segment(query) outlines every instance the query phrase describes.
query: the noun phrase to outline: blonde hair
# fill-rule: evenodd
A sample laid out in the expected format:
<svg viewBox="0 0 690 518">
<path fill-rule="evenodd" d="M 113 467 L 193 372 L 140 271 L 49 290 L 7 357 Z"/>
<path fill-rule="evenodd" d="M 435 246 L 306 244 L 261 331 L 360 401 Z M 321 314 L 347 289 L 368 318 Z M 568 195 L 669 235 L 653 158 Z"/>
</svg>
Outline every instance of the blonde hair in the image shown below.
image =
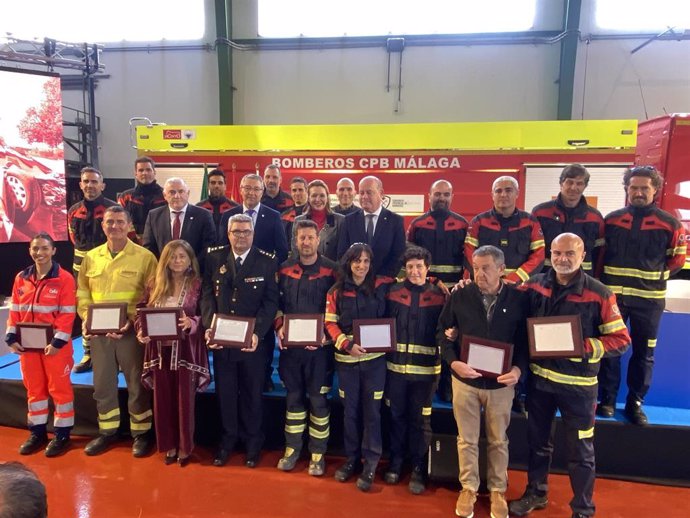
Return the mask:
<svg viewBox="0 0 690 518">
<path fill-rule="evenodd" d="M 183 240 L 173 240 L 166 244 L 161 254 L 152 284 L 152 289 L 148 304 L 150 306 L 165 302 L 167 298 L 173 295 L 173 289 L 172 274 L 168 266 L 173 254 L 181 248 L 186 252 L 190 260 L 190 267 L 186 273 L 186 277 L 192 281 L 200 278 L 200 274 L 198 262 L 193 250 L 189 244 Z"/>
</svg>

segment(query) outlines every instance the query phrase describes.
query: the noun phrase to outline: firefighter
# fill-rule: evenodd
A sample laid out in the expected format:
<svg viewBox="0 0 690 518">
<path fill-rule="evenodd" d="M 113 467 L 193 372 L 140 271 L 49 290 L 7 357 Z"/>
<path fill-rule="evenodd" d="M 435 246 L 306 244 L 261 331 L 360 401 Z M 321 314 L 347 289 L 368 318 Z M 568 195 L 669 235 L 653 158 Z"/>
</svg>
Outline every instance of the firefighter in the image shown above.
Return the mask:
<svg viewBox="0 0 690 518">
<path fill-rule="evenodd" d="M 197 206 L 207 209 L 212 213 L 213 218 L 216 229 L 216 242 L 219 242 L 220 232 L 225 233 L 225 229 L 221 229 L 220 224 L 222 215 L 229 210 L 240 205 L 235 201 L 225 196 L 226 190 L 226 181 L 224 172 L 219 169 L 214 169 L 208 173 L 208 185 L 209 197 L 197 203 Z"/>
<path fill-rule="evenodd" d="M 30 241 L 29 251 L 34 264 L 16 275 L 13 287 L 5 341 L 14 352 L 20 355 L 20 364 L 24 385 L 27 389 L 29 438 L 19 448 L 20 455 L 28 455 L 36 452 L 48 442 L 46 429 L 49 410 L 49 396 L 53 399 L 55 409 L 53 422 L 55 435 L 45 450 L 46 457 L 54 457 L 62 454 L 69 448 L 70 432 L 74 424 L 74 396 L 69 374 L 73 365 L 71 333 L 76 313 L 75 304 L 75 278 L 53 259 L 56 252 L 55 244 L 51 236 L 41 232 Z M 53 328 L 53 338 L 43 349 L 27 351 L 18 340 L 17 324 L 29 322 L 50 324 Z"/>
<path fill-rule="evenodd" d="M 294 205 L 292 197 L 286 192 L 280 189 L 282 178 L 280 168 L 274 164 L 270 164 L 265 169 L 263 175 L 263 182 L 265 186 L 265 191 L 260 201 L 260 203 L 280 213 Z"/>
<path fill-rule="evenodd" d="M 154 444 L 151 432 L 152 414 L 150 393 L 143 388 L 141 381 L 144 356 L 144 349 L 137 341 L 133 327 L 136 303 L 141 300 L 146 284 L 154 279 L 157 262 L 155 256 L 149 251 L 128 239 L 128 231 L 132 223 L 127 211 L 117 204 L 105 210 L 102 226 L 108 241 L 87 253 L 83 260 L 78 279 L 78 313 L 85 324 L 89 306 L 94 303 L 127 303 L 127 322 L 118 333 L 89 337 L 84 324 L 82 333 L 91 339 L 91 350 L 94 374 L 94 394 L 98 415 L 99 435 L 86 445 L 85 453 L 90 456 L 97 455 L 109 449 L 118 439 L 118 429 L 120 425 L 120 411 L 117 378 L 119 368 L 124 374 L 129 395 L 128 408 L 131 435 L 134 439 L 131 453 L 136 457 L 144 457 Z"/>
<path fill-rule="evenodd" d="M 386 370 L 385 353 L 377 352 L 368 353 L 361 345 L 354 342 L 352 334 L 353 320 L 383 318 L 386 310 L 386 292 L 393 279 L 388 277 L 375 277 L 373 270 L 373 254 L 370 246 L 362 243 L 355 243 L 346 250 L 339 263 L 338 282 L 328 291 L 325 317 L 326 329 L 331 339 L 335 341 L 337 373 L 340 385 L 339 392 L 344 408 L 344 439 L 347 460 L 335 471 L 335 478 L 340 482 L 346 482 L 362 467 L 361 460 L 364 456 L 364 467 L 355 485 L 363 492 L 370 491 L 382 450 L 380 408 L 385 386 Z"/>
<path fill-rule="evenodd" d="M 397 484 L 400 478 L 403 462 L 407 453 L 413 470 L 407 489 L 413 494 L 422 494 L 425 489 L 425 459 L 431 439 L 431 414 L 432 400 L 441 370 L 440 354 L 435 335 L 437 323 L 446 299 L 444 292 L 426 279 L 433 258 L 425 248 L 411 246 L 404 253 L 405 280 L 397 283 L 391 287 L 387 297 L 387 315 L 396 319 L 396 347 L 394 351 L 387 353 L 387 376 L 385 396 L 391 412 L 390 447 L 390 464 L 383 478 L 389 484 Z"/>
<path fill-rule="evenodd" d="M 286 237 L 289 249 L 291 251 L 293 231 L 293 226 L 295 218 L 303 214 L 308 208 L 307 199 L 308 201 L 307 189 L 308 185 L 306 180 L 302 177 L 294 177 L 290 183 L 290 192 L 294 205 L 284 210 L 281 215 L 281 219 L 285 228 Z"/>
<path fill-rule="evenodd" d="M 428 198 L 430 210 L 412 221 L 407 232 L 407 241 L 425 248 L 431 252 L 431 260 L 430 273 L 446 284 L 455 285 L 463 276 L 465 256 L 463 248 L 467 233 L 468 223 L 465 218 L 451 210 L 453 195 L 452 185 L 446 180 L 437 180 L 431 185 Z M 452 398 L 451 377 L 447 364 L 443 363 L 438 390 L 439 397 L 446 402 L 450 402 Z"/>
<path fill-rule="evenodd" d="M 560 412 L 566 435 L 565 440 L 568 453 L 568 471 L 573 494 L 570 504 L 573 518 L 580 518 L 594 515 L 593 495 L 595 479 L 594 427 L 599 363 L 603 357 L 621 356 L 629 345 L 630 339 L 613 294 L 606 286 L 582 271 L 581 266 L 585 256 L 583 239 L 573 234 L 565 233 L 556 237 L 551 244 L 552 271 L 534 277 L 520 287 L 528 293 L 530 314 L 535 317 L 579 315 L 584 339 L 584 352 L 582 357 L 532 360 L 529 367 L 532 374 L 528 400 L 528 441 L 529 447 L 528 486 L 520 499 L 509 503 L 510 515 L 523 516 L 535 509 L 544 509 L 548 502 L 548 478 L 553 448 L 552 444 L 553 426 L 556 410 Z"/>
<path fill-rule="evenodd" d="M 681 225 L 672 215 L 658 208 L 655 203 L 656 194 L 663 184 L 663 178 L 654 167 L 645 166 L 628 169 L 624 175 L 628 206 L 613 212 L 606 217 L 606 246 L 602 280 L 616 295 L 624 321 L 629 321 L 632 344 L 632 355 L 628 366 L 627 381 L 628 391 L 624 413 L 631 422 L 638 425 L 647 425 L 647 417 L 642 408 L 642 404 L 651 384 L 654 356 L 660 319 L 665 306 L 666 286 L 667 279 L 679 271 L 685 263 L 686 249 L 686 238 Z M 597 414 L 603 417 L 613 417 L 621 376 L 620 358 L 603 359 L 599 376 L 601 394 Z"/>
<path fill-rule="evenodd" d="M 336 194 L 339 202 L 338 205 L 333 208 L 334 212 L 347 216 L 347 215 L 360 209 L 354 203 L 356 191 L 354 182 L 350 178 L 344 177 L 337 182 L 336 189 Z"/>
<path fill-rule="evenodd" d="M 81 263 L 88 251 L 106 242 L 106 238 L 102 228 L 103 215 L 106 208 L 118 204 L 102 195 L 106 186 L 104 182 L 102 173 L 97 169 L 90 167 L 86 167 L 81 170 L 79 184 L 84 196 L 83 200 L 73 205 L 67 212 L 69 237 L 74 247 L 74 253 L 73 272 L 76 279 L 78 275 Z M 90 371 L 92 366 L 88 340 L 82 338 L 83 354 L 81 361 L 72 369 L 76 374 Z"/>
<path fill-rule="evenodd" d="M 135 182 L 135 187 L 127 190 L 120 194 L 117 200 L 129 213 L 135 235 L 131 238 L 136 240 L 137 244 L 141 244 L 148 213 L 153 209 L 167 205 L 163 193 L 163 189 L 156 181 L 155 163 L 151 158 L 143 156 L 136 159 L 134 164 Z"/>
<path fill-rule="evenodd" d="M 329 358 L 333 353 L 329 342 L 324 343 L 322 347 L 308 347 L 301 349 L 283 347 L 281 342 L 285 339 L 283 323 L 283 314 L 324 314 L 327 293 L 335 281 L 336 263 L 317 252 L 320 244 L 317 225 L 314 221 L 304 220 L 295 222 L 295 249 L 298 257 L 289 259 L 281 265 L 279 272 L 280 304 L 275 326 L 280 348 L 279 373 L 287 392 L 286 401 L 285 435 L 286 445 L 285 453 L 276 467 L 283 471 L 291 471 L 299 458 L 302 447 L 304 431 L 308 428 L 310 459 L 308 473 L 313 476 L 322 476 L 325 471 L 325 456 L 329 435 L 329 411 L 327 395 L 330 390 L 329 375 Z M 307 400 L 310 406 L 307 413 Z"/>
<path fill-rule="evenodd" d="M 560 191 L 556 199 L 538 205 L 533 208 L 532 214 L 539 222 L 543 232 L 546 253 L 544 266 L 550 269 L 550 245 L 554 238 L 561 233 L 570 232 L 579 236 L 583 239 L 585 247 L 585 260 L 582 265 L 583 271 L 597 278 L 600 276 L 602 253 L 604 242 L 604 219 L 599 211 L 589 205 L 583 193 L 588 186 L 590 175 L 586 168 L 579 164 L 570 164 L 563 169 L 559 179 Z"/>
<path fill-rule="evenodd" d="M 486 245 L 492 245 L 504 251 L 506 268 L 505 281 L 512 284 L 528 281 L 529 277 L 540 272 L 544 261 L 544 240 L 539 222 L 529 213 L 517 209 L 516 204 L 519 193 L 518 181 L 509 176 L 501 176 L 494 181 L 492 187 L 493 208 L 474 217 L 471 221 L 465 242 L 465 252 L 466 264 L 471 264 L 472 254 L 476 248 Z"/>
</svg>

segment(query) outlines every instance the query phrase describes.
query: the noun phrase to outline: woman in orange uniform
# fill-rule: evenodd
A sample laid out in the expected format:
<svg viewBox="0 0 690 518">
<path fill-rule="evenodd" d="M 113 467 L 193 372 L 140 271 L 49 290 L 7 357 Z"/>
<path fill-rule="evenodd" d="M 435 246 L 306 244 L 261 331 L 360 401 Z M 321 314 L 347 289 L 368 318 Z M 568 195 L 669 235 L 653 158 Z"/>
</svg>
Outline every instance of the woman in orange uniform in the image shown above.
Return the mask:
<svg viewBox="0 0 690 518">
<path fill-rule="evenodd" d="M 28 396 L 28 425 L 31 435 L 20 447 L 19 454 L 29 455 L 43 448 L 47 442 L 48 398 L 52 397 L 55 408 L 53 425 L 55 435 L 45 450 L 46 457 L 54 457 L 63 454 L 69 447 L 70 432 L 74 424 L 74 400 L 70 374 L 74 362 L 71 334 L 76 313 L 75 300 L 75 282 L 71 273 L 63 269 L 53 258 L 56 252 L 55 244 L 51 236 L 41 232 L 30 241 L 29 253 L 35 263 L 16 275 L 12 291 L 11 304 L 7 326 L 6 343 L 19 355 L 23 380 Z M 41 349 L 24 348 L 18 336 L 17 325 L 22 323 L 43 323 L 52 325 L 52 340 Z"/>
</svg>

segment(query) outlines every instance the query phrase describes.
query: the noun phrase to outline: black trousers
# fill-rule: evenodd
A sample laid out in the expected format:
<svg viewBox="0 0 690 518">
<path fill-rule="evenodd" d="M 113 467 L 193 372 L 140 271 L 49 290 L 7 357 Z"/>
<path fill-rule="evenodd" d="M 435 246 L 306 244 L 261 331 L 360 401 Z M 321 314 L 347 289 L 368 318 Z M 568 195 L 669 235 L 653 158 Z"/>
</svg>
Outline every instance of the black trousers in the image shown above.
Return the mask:
<svg viewBox="0 0 690 518">
<path fill-rule="evenodd" d="M 259 351 L 242 353 L 240 361 L 230 357 L 231 350 L 213 350 L 214 371 L 217 395 L 219 403 L 223 433 L 221 441 L 221 447 L 228 450 L 234 450 L 239 439 L 243 441 L 249 456 L 258 454 L 262 448 L 264 437 L 262 426 L 263 409 L 262 404 L 262 392 L 264 380 L 264 360 Z"/>
<path fill-rule="evenodd" d="M 327 384 L 328 368 L 328 350 L 323 348 L 312 351 L 295 349 L 281 350 L 279 361 L 279 375 L 287 390 L 286 403 L 285 430 L 286 447 L 291 448 L 299 453 L 302 448 L 304 432 L 308 429 L 310 453 L 321 454 L 326 453 L 330 429 L 329 424 L 330 413 L 327 398 L 327 394 L 330 388 Z M 309 417 L 307 412 L 309 406 Z"/>
<path fill-rule="evenodd" d="M 344 414 L 344 441 L 345 451 L 348 459 L 359 461 L 363 456 L 365 463 L 374 469 L 379 461 L 382 453 L 381 410 L 386 374 L 386 366 L 385 355 L 369 360 L 350 363 L 338 361 L 337 366 L 340 396 L 343 400 Z"/>
<path fill-rule="evenodd" d="M 632 354 L 628 365 L 627 380 L 628 392 L 627 399 L 642 402 L 647 394 L 651 384 L 654 361 L 654 354 L 660 321 L 663 311 L 663 307 L 653 306 L 635 307 L 619 303 L 618 304 L 623 319 L 629 326 L 632 345 Z M 621 380 L 621 358 L 616 356 L 611 358 L 602 358 L 600 370 L 598 377 L 599 381 L 600 400 L 604 404 L 615 404 Z"/>
<path fill-rule="evenodd" d="M 436 386 L 436 380 L 412 380 L 404 375 L 388 372 L 387 376 L 385 397 L 390 407 L 391 417 L 390 446 L 390 453 L 391 467 L 399 470 L 407 453 L 413 468 L 422 467 L 431 439 L 432 434 L 430 421 L 432 405 L 432 399 Z"/>
<path fill-rule="evenodd" d="M 554 421 L 556 410 L 560 411 L 566 434 L 568 472 L 573 493 L 570 505 L 573 511 L 588 516 L 594 515 L 593 493 L 595 478 L 595 455 L 593 442 L 596 399 L 596 392 L 586 393 L 555 387 L 556 392 L 548 392 L 536 387 L 532 384 L 529 389 L 529 395 L 527 399 L 529 459 L 528 472 L 528 488 L 537 493 L 545 495 L 548 491 L 548 478 L 553 450 Z"/>
</svg>

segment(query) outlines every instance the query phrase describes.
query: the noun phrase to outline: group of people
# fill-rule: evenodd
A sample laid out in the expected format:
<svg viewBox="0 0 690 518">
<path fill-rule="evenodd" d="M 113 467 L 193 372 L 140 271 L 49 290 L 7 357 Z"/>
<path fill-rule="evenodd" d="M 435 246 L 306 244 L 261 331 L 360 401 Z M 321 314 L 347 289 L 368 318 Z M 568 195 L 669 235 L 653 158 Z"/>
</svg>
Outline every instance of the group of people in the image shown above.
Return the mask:
<svg viewBox="0 0 690 518">
<path fill-rule="evenodd" d="M 488 475 L 492 517 L 522 516 L 547 504 L 553 420 L 558 409 L 565 424 L 574 517 L 594 515 L 594 415 L 613 416 L 620 377 L 620 356 L 633 341 L 625 415 L 637 425 L 647 424 L 642 404 L 651 381 L 654 346 L 668 278 L 684 264 L 686 249 L 682 227 L 671 215 L 657 208 L 653 200 L 663 180 L 651 167 L 631 167 L 623 177 L 629 205 L 605 218 L 584 199 L 590 173 L 581 165 L 571 164 L 561 172 L 559 196 L 527 213 L 516 208 L 520 185 L 513 177 L 499 177 L 492 185 L 493 207 L 468 222 L 452 210 L 452 183 L 437 179 L 429 191 L 430 210 L 410 223 L 406 237 L 402 217 L 383 207 L 383 183 L 375 176 L 362 177 L 357 188 L 360 208 L 354 205 L 355 183 L 346 177 L 337 181 L 338 206 L 331 208 L 327 183 L 293 178 L 289 194 L 281 190 L 281 174 L 277 165 L 241 178 L 241 204 L 225 198 L 225 177 L 219 169 L 208 174 L 210 197 L 193 207 L 185 181 L 175 177 L 158 186 L 153 161 L 144 156 L 135 162 L 136 187 L 122 194 L 117 203 L 103 198 L 103 176 L 92 167 L 82 170 L 83 200 L 69 210 L 69 229 L 75 248 L 74 278 L 54 261 L 55 244 L 48 234 L 39 234 L 29 244 L 33 265 L 16 275 L 6 341 L 19 354 L 28 397 L 30 436 L 19 451 L 28 455 L 47 445 L 48 397 L 54 398 L 54 437 L 46 447 L 46 456 L 57 456 L 67 450 L 75 413 L 69 374 L 72 364 L 71 330 L 76 313 L 86 325 L 90 304 L 126 302 L 127 322 L 116 332 L 90 336 L 84 324 L 85 358 L 74 368 L 92 368 L 100 434 L 85 446 L 86 455 L 100 455 L 119 439 L 118 369 L 126 376 L 133 456 L 146 456 L 155 441 L 167 464 L 187 465 L 194 446 L 194 399 L 211 381 L 207 348 L 211 350 L 223 433 L 212 464 L 223 467 L 241 442 L 246 450 L 246 467 L 258 465 L 263 442 L 262 403 L 276 343 L 280 349 L 279 374 L 286 389 L 285 450 L 277 469 L 293 471 L 307 441 L 310 475 L 323 476 L 330 425 L 329 394 L 337 371 L 338 393 L 343 403 L 346 460 L 334 473 L 341 483 L 355 476 L 358 489 L 370 491 L 382 453 L 381 404 L 385 401 L 391 413 L 390 460 L 383 477 L 387 484 L 399 483 L 406 462 L 411 469 L 409 489 L 414 495 L 425 491 L 425 459 L 431 435 L 431 401 L 439 381 L 445 377 L 457 425 L 461 490 L 455 514 L 471 518 L 479 487 L 478 448 L 482 412 L 488 441 Z M 580 315 L 584 344 L 583 357 L 563 359 L 530 359 L 527 350 L 526 317 Z M 523 496 L 509 505 L 505 499 L 508 460 L 507 433 L 516 387 L 527 396 L 529 448 L 528 486 Z M 494 379 L 482 375 L 460 359 L 460 341 L 468 335 L 514 344 L 511 369 Z M 355 319 L 394 318 L 398 343 L 387 353 L 366 351 L 352 336 Z M 210 331 L 216 314 L 255 318 L 252 340 L 242 349 L 216 345 Z M 137 307 L 179 307 L 180 340 L 151 340 L 145 333 Z M 286 347 L 286 315 L 324 314 L 325 335 L 321 346 Z M 55 330 L 42 355 L 23 350 L 17 334 L 17 323 L 49 322 Z"/>
</svg>

